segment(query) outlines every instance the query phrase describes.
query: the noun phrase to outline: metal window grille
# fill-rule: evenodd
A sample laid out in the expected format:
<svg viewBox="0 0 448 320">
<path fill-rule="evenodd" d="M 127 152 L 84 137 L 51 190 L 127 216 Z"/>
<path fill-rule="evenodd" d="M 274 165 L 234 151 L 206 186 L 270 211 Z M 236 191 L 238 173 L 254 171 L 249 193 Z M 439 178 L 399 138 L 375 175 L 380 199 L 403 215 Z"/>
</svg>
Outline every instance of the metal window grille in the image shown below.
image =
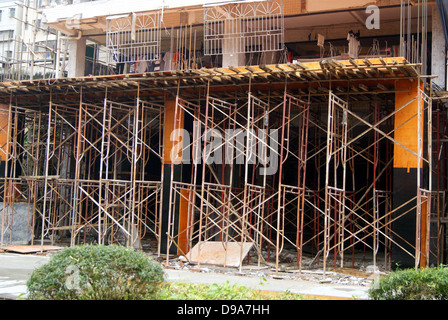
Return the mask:
<svg viewBox="0 0 448 320">
<path fill-rule="evenodd" d="M 250 53 L 271 51 L 282 51 L 284 44 L 284 24 L 283 1 L 279 0 L 269 0 L 260 2 L 229 4 L 211 7 L 206 7 L 204 11 L 204 53 L 208 55 L 241 53 Z"/>
<path fill-rule="evenodd" d="M 137 72 L 137 64 L 142 63 L 156 61 L 160 60 L 161 27 L 161 11 L 148 13 L 138 14 L 131 14 L 127 16 L 108 19 L 107 32 L 107 46 L 109 54 L 109 58 L 108 62 L 111 64 L 132 64 Z"/>
</svg>

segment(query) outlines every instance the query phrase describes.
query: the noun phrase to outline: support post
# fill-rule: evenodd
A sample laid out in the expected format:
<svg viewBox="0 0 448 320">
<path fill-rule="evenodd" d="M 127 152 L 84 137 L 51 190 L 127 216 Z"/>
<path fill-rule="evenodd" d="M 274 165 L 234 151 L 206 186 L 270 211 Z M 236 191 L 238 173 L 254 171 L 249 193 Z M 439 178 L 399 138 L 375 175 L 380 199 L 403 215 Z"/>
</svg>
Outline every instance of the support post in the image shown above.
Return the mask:
<svg viewBox="0 0 448 320">
<path fill-rule="evenodd" d="M 164 141 L 163 167 L 162 188 L 163 192 L 162 197 L 160 240 L 161 238 L 160 247 L 161 253 L 167 255 L 176 253 L 176 246 L 171 246 L 169 235 L 177 235 L 178 231 L 179 216 L 179 212 L 171 205 L 174 200 L 173 181 L 180 181 L 181 177 L 181 166 L 183 165 L 173 158 L 173 148 L 175 143 L 171 140 L 173 131 L 177 129 L 183 129 L 183 112 L 177 105 L 177 100 L 173 99 L 167 99 L 165 102 Z"/>
<path fill-rule="evenodd" d="M 392 245 L 391 268 L 399 264 L 401 268 L 414 267 L 418 258 L 417 249 L 415 258 L 404 251 L 405 248 L 409 253 L 414 251 L 411 245 L 415 244 L 416 249 L 421 246 L 417 242 L 419 230 L 417 217 L 418 195 L 418 180 L 421 164 L 417 157 L 419 150 L 419 134 L 422 134 L 421 130 L 416 129 L 423 127 L 419 123 L 420 119 L 419 114 L 418 89 L 419 82 L 415 81 L 399 80 L 396 84 L 395 105 L 397 109 L 406 104 L 413 99 L 415 100 L 395 114 L 394 125 L 395 130 L 394 135 L 395 140 L 402 145 L 394 144 L 393 182 L 393 209 L 396 210 L 392 218 L 402 216 L 391 224 L 395 240 Z M 409 200 L 414 198 L 417 200 L 409 202 Z M 402 213 L 408 211 L 407 215 Z M 403 148 L 404 145 L 407 149 Z"/>
</svg>

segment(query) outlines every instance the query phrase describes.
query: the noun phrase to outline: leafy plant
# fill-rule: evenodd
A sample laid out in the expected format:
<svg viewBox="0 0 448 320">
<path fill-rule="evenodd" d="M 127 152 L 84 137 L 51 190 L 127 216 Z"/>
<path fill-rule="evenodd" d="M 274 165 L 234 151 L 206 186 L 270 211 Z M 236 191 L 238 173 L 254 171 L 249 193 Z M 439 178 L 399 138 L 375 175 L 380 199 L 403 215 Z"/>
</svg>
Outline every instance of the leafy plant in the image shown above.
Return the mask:
<svg viewBox="0 0 448 320">
<path fill-rule="evenodd" d="M 34 271 L 27 283 L 28 299 L 74 300 L 119 300 L 127 299 L 131 300 L 148 299 L 157 291 L 164 280 L 164 272 L 162 267 L 155 261 L 140 251 L 134 249 L 116 245 L 105 246 L 101 245 L 82 245 L 64 249 L 52 256 L 49 262 Z"/>
<path fill-rule="evenodd" d="M 215 283 L 211 284 L 184 283 L 180 282 L 166 283 L 163 284 L 161 290 L 154 295 L 154 299 L 163 300 L 302 300 L 306 298 L 303 295 L 291 293 L 292 292 L 281 292 L 277 293 L 271 292 L 266 292 L 254 289 L 251 289 L 241 285 L 231 284 L 228 281 L 219 285 Z"/>
<path fill-rule="evenodd" d="M 448 300 L 448 267 L 442 265 L 435 268 L 411 269 L 397 270 L 382 278 L 369 289 L 369 297 L 376 300 Z"/>
</svg>

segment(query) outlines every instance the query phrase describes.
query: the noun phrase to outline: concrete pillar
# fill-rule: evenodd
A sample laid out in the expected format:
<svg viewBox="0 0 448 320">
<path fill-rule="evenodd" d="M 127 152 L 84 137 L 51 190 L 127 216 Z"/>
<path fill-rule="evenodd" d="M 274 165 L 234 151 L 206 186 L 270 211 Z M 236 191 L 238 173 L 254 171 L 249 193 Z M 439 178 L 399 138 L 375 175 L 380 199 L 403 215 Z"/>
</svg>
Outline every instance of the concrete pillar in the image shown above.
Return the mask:
<svg viewBox="0 0 448 320">
<path fill-rule="evenodd" d="M 168 251 L 171 255 L 178 253 L 176 246 L 173 245 L 168 248 L 168 239 L 167 235 L 169 222 L 169 210 L 173 199 L 170 199 L 171 185 L 171 178 L 175 181 L 181 181 L 182 177 L 182 156 L 181 149 L 179 154 L 173 156 L 172 152 L 175 142 L 171 141 L 172 136 L 171 135 L 174 129 L 176 105 L 176 102 L 173 98 L 165 101 L 164 146 L 163 173 L 163 189 L 162 200 L 161 235 L 161 254 L 166 254 Z M 179 206 L 177 206 L 177 210 L 175 212 L 171 212 L 174 218 L 174 225 L 171 227 L 175 229 L 170 231 L 171 235 L 176 236 L 179 232 L 179 223 L 181 224 L 181 228 L 185 226 L 185 217 L 179 217 Z M 183 129 L 184 125 L 184 113 L 179 107 L 177 118 L 182 120 L 176 123 L 179 129 Z M 175 238 L 175 242 L 179 242 L 179 238 Z M 183 209 L 182 213 L 186 213 Z M 178 156 L 177 160 L 175 156 Z"/>
<path fill-rule="evenodd" d="M 232 67 L 245 66 L 245 54 L 243 53 L 237 53 L 233 54 L 223 54 L 223 58 L 222 67 L 224 68 L 228 67 Z"/>
<path fill-rule="evenodd" d="M 417 175 L 419 168 L 417 157 L 398 144 L 394 144 L 393 188 L 393 206 L 394 212 L 392 219 L 397 218 L 392 224 L 393 236 L 391 268 L 395 268 L 397 264 L 402 268 L 410 268 L 415 266 L 415 259 L 408 253 L 415 254 L 416 230 L 416 201 L 412 201 L 403 207 L 402 205 L 417 195 Z M 400 143 L 417 154 L 418 152 L 418 120 L 416 115 L 418 111 L 418 101 L 417 99 L 411 103 L 397 113 L 394 118 L 394 128 L 395 126 L 394 138 Z M 410 82 L 406 80 L 402 80 L 396 82 L 396 90 L 409 90 L 409 92 L 397 92 L 395 95 L 395 108 L 399 109 L 414 98 L 418 97 L 418 81 Z"/>
<path fill-rule="evenodd" d="M 437 6 L 433 6 L 432 13 L 432 33 L 431 74 L 439 77 L 433 80 L 433 82 L 444 90 L 447 88 L 446 83 L 446 76 L 447 78 L 446 67 L 447 62 L 446 55 L 447 52 L 446 47 L 446 43 L 444 35 L 443 26 L 442 26 L 439 12 Z"/>
<path fill-rule="evenodd" d="M 68 65 L 68 77 L 80 77 L 85 76 L 85 69 L 86 47 L 86 38 L 69 40 L 68 47 L 69 58 Z"/>
</svg>

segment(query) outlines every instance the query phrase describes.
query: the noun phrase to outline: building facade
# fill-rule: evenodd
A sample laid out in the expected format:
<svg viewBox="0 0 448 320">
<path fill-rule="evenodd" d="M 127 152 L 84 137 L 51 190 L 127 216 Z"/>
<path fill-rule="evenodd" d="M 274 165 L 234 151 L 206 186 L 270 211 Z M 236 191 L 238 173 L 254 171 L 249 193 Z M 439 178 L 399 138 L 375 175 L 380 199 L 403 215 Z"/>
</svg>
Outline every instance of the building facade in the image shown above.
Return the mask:
<svg viewBox="0 0 448 320">
<path fill-rule="evenodd" d="M 298 268 L 314 266 L 333 267 L 355 266 L 360 257 L 372 259 L 374 264 L 387 269 L 396 266 L 425 266 L 446 262 L 446 132 L 446 49 L 442 11 L 436 3 L 387 0 L 372 2 L 365 0 L 330 1 L 282 0 L 254 1 L 132 1 L 96 1 L 50 4 L 41 10 L 43 19 L 68 49 L 55 55 L 54 76 L 48 79 L 8 83 L 0 92 L 5 114 L 5 172 L 2 241 L 12 232 L 7 222 L 14 216 L 14 202 L 30 202 L 34 241 L 69 241 L 71 245 L 84 242 L 117 243 L 143 248 L 149 243 L 161 256 L 184 255 L 192 262 L 239 267 L 245 262 L 274 263 L 277 271 L 287 250 L 293 251 Z"/>
</svg>

